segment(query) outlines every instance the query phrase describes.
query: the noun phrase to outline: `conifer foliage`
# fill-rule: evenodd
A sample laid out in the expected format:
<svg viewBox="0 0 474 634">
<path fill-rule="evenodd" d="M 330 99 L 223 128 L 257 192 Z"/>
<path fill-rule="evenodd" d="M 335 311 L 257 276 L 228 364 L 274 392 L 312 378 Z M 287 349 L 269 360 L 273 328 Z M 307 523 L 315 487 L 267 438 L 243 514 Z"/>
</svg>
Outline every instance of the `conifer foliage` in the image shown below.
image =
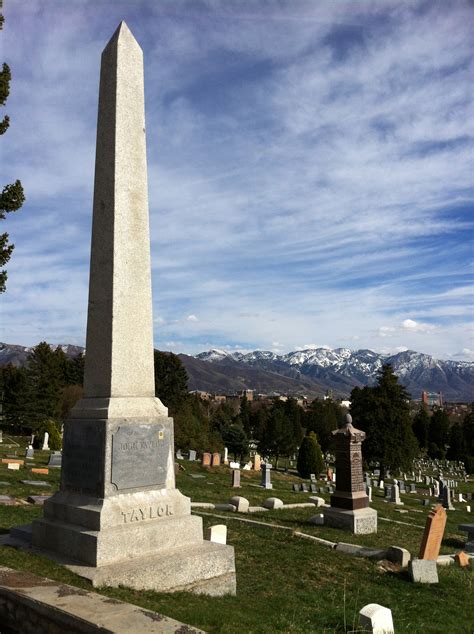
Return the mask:
<svg viewBox="0 0 474 634">
<path fill-rule="evenodd" d="M 320 445 L 319 445 L 316 434 L 313 432 L 309 432 L 309 434 L 304 437 L 301 443 L 298 454 L 297 467 L 298 472 L 302 478 L 308 478 L 313 472 L 317 477 L 324 467 L 324 461 Z"/>
<path fill-rule="evenodd" d="M 409 413 L 409 396 L 404 387 L 400 384 L 390 365 L 385 363 L 381 369 L 377 383 L 374 387 L 354 388 L 351 394 L 351 414 L 354 420 L 354 425 L 366 432 L 367 437 L 363 446 L 364 459 L 369 462 L 379 461 L 381 474 L 387 469 L 397 470 L 410 465 L 418 450 L 418 445 L 412 429 L 412 424 Z"/>
<path fill-rule="evenodd" d="M 0 194 L 0 220 L 4 220 L 7 213 L 15 212 L 20 208 L 25 200 L 24 192 L 20 180 L 16 180 L 14 183 L 6 185 Z M 0 106 L 5 106 L 10 91 L 11 71 L 8 64 L 4 63 L 0 72 Z M 5 231 L 0 237 L 0 267 L 3 267 L 10 259 L 14 248 L 13 244 L 9 243 L 9 234 Z M 8 115 L 5 115 L 0 122 L 0 135 L 3 135 L 8 129 L 10 122 Z M 6 288 L 7 273 L 5 269 L 0 272 L 0 293 L 4 292 Z M 4 19 L 3 15 L 0 15 L 0 29 L 3 28 Z"/>
</svg>

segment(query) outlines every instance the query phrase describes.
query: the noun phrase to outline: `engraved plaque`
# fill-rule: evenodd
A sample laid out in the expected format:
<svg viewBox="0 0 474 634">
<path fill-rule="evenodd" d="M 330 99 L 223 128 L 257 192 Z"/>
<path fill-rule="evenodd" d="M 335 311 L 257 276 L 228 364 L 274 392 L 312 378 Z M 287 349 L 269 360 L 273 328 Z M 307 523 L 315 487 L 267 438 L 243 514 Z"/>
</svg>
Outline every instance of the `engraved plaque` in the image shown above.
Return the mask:
<svg viewBox="0 0 474 634">
<path fill-rule="evenodd" d="M 100 487 L 103 481 L 103 469 L 101 463 L 101 458 L 104 441 L 104 429 L 90 422 L 74 422 L 66 423 L 62 463 L 62 487 L 68 489 L 95 491 Z"/>
<path fill-rule="evenodd" d="M 118 490 L 152 486 L 166 486 L 167 463 L 169 450 L 169 434 L 162 425 L 150 424 L 128 424 L 120 426 L 112 436 L 112 452 L 111 481 Z"/>
</svg>

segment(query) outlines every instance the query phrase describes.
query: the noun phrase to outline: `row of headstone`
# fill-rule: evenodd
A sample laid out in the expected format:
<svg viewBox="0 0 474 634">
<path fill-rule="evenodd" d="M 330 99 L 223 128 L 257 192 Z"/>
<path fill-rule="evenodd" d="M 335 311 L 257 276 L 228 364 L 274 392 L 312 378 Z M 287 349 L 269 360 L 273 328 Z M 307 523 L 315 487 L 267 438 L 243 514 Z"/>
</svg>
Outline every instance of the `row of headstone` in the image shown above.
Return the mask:
<svg viewBox="0 0 474 634">
<path fill-rule="evenodd" d="M 212 453 L 205 452 L 202 457 L 202 461 L 201 462 L 202 466 L 212 467 L 219 466 L 220 464 L 221 458 L 220 454 L 216 452 L 217 453 L 210 454 Z"/>
</svg>

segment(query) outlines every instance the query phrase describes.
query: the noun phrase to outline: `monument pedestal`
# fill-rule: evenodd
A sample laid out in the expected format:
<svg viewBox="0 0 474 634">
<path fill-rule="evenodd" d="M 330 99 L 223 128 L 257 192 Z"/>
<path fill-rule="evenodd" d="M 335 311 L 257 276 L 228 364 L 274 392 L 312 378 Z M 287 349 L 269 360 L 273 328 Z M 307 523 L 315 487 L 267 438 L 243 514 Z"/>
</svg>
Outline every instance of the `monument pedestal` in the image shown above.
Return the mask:
<svg viewBox="0 0 474 634">
<path fill-rule="evenodd" d="M 93 586 L 123 585 L 139 590 L 171 591 L 186 590 L 216 595 L 235 593 L 236 583 L 233 547 L 203 541 L 202 518 L 191 515 L 190 500 L 175 488 L 173 450 L 173 419 L 160 414 L 164 408 L 158 398 L 138 399 L 142 416 L 98 419 L 90 417 L 111 412 L 124 414 L 129 399 L 108 399 L 108 408 L 97 408 L 97 399 L 86 399 L 79 401 L 65 425 L 64 438 L 64 456 L 60 490 L 44 503 L 44 517 L 33 521 L 31 528 L 31 545 L 46 556 L 60 559 L 70 570 L 92 581 Z M 12 537 L 21 538 L 29 534 L 23 527 L 12 531 Z"/>
<path fill-rule="evenodd" d="M 333 507 L 323 508 L 324 520 L 324 524 L 331 527 L 349 530 L 355 534 L 369 534 L 377 532 L 377 511 L 368 507 L 354 510 L 347 510 Z"/>
</svg>

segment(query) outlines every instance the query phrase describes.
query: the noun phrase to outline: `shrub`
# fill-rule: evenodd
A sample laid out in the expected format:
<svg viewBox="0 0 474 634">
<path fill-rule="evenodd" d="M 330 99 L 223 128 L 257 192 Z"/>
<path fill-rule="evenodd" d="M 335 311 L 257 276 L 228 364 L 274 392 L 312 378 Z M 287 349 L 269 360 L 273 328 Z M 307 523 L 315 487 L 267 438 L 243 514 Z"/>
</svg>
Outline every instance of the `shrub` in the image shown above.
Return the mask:
<svg viewBox="0 0 474 634">
<path fill-rule="evenodd" d="M 297 464 L 297 469 L 301 477 L 308 478 L 312 472 L 317 476 L 322 470 L 324 466 L 324 462 L 322 452 L 315 433 L 311 432 L 304 437 L 299 448 Z"/>
<path fill-rule="evenodd" d="M 53 419 L 49 419 L 42 422 L 39 426 L 36 432 L 37 438 L 41 440 L 40 444 L 38 446 L 40 449 L 42 446 L 42 441 L 44 437 L 45 432 L 48 432 L 49 436 L 48 444 L 50 449 L 54 451 L 57 450 L 61 450 L 62 446 L 62 442 L 61 435 L 58 428 L 57 424 Z"/>
</svg>

